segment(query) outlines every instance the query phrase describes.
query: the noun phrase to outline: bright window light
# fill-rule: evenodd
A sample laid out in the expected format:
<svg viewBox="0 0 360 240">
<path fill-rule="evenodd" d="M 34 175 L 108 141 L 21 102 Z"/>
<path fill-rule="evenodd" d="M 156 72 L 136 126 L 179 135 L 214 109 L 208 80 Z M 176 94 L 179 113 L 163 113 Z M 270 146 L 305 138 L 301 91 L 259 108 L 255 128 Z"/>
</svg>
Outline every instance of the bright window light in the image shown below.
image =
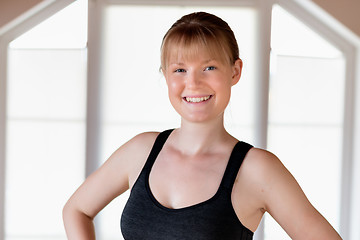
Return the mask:
<svg viewBox="0 0 360 240">
<path fill-rule="evenodd" d="M 84 180 L 85 167 L 87 38 L 87 0 L 78 0 L 9 43 L 8 54 L 6 167 L 5 240 L 56 239 L 66 239 L 61 216 L 62 208 L 69 197 Z M 206 11 L 216 14 L 229 23 L 237 38 L 244 66 L 241 80 L 232 90 L 231 101 L 225 113 L 225 125 L 231 134 L 241 140 L 254 143 L 255 81 L 257 70 L 256 47 L 257 9 L 249 7 L 206 7 L 106 4 L 104 9 L 103 44 L 100 49 L 103 54 L 101 84 L 101 157 L 104 162 L 112 152 L 132 137 L 143 131 L 161 131 L 179 126 L 180 119 L 168 100 L 166 83 L 160 71 L 160 46 L 162 38 L 173 22 L 185 14 L 196 11 Z M 295 177 L 312 203 L 338 231 L 339 226 L 340 194 L 344 92 L 344 77 L 345 61 L 342 53 L 322 37 L 278 5 L 273 7 L 271 49 L 271 66 L 268 143 L 268 149 L 276 154 Z M 120 228 L 120 216 L 128 195 L 127 191 L 108 205 L 96 219 L 99 239 L 122 239 Z M 265 216 L 265 240 L 291 239 L 271 217 Z"/>
<path fill-rule="evenodd" d="M 86 0 L 78 0 L 13 41 L 8 49 L 7 112 L 6 161 L 5 240 L 56 239 L 66 239 L 65 233 L 62 221 L 62 209 L 66 201 L 85 178 L 85 128 L 87 52 L 86 47 L 87 11 Z"/>
<path fill-rule="evenodd" d="M 278 5 L 274 5 L 273 10 L 271 42 L 271 46 L 273 51 L 280 55 L 291 55 L 298 56 L 317 57 L 332 58 L 341 57 L 342 53 L 332 45 L 325 39 L 311 29 Z"/>
<path fill-rule="evenodd" d="M 44 49 L 48 48 L 52 49 L 65 48 L 85 48 L 87 41 L 87 0 L 78 0 L 70 4 L 72 5 L 58 12 L 19 37 L 10 43 L 10 48 L 21 48 Z"/>
<path fill-rule="evenodd" d="M 271 79 L 270 83 L 268 149 L 276 154 L 297 180 L 312 204 L 332 225 L 335 229 L 339 230 L 340 210 L 342 141 L 345 70 L 345 62 L 341 52 L 324 39 L 279 6 L 274 6 L 273 11 L 272 36 Z M 291 239 L 269 215 L 265 216 L 265 240 Z"/>
</svg>

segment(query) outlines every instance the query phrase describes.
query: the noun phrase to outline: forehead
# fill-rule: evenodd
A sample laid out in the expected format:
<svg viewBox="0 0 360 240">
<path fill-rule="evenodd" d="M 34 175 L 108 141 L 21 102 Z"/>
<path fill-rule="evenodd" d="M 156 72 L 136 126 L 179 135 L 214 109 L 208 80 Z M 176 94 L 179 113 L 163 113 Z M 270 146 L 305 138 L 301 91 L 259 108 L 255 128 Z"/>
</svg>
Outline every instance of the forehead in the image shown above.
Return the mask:
<svg viewBox="0 0 360 240">
<path fill-rule="evenodd" d="M 184 48 L 179 47 L 171 48 L 169 52 L 166 61 L 167 59 L 168 64 L 175 63 L 190 61 L 207 61 L 211 59 L 216 59 L 217 57 L 209 51 L 206 48 L 197 46 L 196 46 Z"/>
<path fill-rule="evenodd" d="M 165 58 L 166 64 L 167 65 L 174 63 L 178 63 L 186 61 L 200 61 L 204 62 L 214 60 L 222 63 L 227 62 L 228 57 L 227 56 L 222 49 L 222 48 L 213 42 L 209 42 L 205 43 L 197 42 L 187 43 L 181 42 L 173 43 L 168 44 Z"/>
</svg>

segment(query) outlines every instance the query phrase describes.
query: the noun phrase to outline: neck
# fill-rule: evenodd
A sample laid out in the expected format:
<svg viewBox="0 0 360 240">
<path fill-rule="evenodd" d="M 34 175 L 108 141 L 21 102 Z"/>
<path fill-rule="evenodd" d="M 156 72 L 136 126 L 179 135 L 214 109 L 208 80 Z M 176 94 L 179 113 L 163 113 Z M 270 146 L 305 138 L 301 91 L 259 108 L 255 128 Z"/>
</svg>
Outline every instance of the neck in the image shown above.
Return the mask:
<svg viewBox="0 0 360 240">
<path fill-rule="evenodd" d="M 174 137 L 177 145 L 181 147 L 183 153 L 191 155 L 204 152 L 208 152 L 224 143 L 228 141 L 232 138 L 226 131 L 224 127 L 223 120 L 223 115 L 218 118 L 210 122 L 202 123 L 187 122 L 184 118 L 181 122 L 181 127 L 175 131 Z"/>
</svg>

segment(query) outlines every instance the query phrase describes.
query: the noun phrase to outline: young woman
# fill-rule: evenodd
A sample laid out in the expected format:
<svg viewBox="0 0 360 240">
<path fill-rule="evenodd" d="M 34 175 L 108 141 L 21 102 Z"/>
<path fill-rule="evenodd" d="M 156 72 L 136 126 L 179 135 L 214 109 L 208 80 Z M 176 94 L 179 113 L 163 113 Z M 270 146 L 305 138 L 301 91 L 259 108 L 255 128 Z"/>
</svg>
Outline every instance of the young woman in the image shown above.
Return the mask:
<svg viewBox="0 0 360 240">
<path fill-rule="evenodd" d="M 181 126 L 173 130 L 167 130 L 161 133 L 149 132 L 139 134 L 122 146 L 95 172 L 82 184 L 64 206 L 63 216 L 68 239 L 94 239 L 95 235 L 92 219 L 113 199 L 130 188 L 131 193 L 121 218 L 121 229 L 126 240 L 154 239 L 167 240 L 245 240 L 252 239 L 253 233 L 257 228 L 264 213 L 268 211 L 284 229 L 292 239 L 341 239 L 339 235 L 309 202 L 296 181 L 276 156 L 264 150 L 255 148 L 234 138 L 224 129 L 224 112 L 230 98 L 231 89 L 240 79 L 242 67 L 236 40 L 232 31 L 222 19 L 207 13 L 199 12 L 184 16 L 171 27 L 164 37 L 161 50 L 161 69 L 166 79 L 169 97 L 172 105 L 181 117 Z"/>
</svg>

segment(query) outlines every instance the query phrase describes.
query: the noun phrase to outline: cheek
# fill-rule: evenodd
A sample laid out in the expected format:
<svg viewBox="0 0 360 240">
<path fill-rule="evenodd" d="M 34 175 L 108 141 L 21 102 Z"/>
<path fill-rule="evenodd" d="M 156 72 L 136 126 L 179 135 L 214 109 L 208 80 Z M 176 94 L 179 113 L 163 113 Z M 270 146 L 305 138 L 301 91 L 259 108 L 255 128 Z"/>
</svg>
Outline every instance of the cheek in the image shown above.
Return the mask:
<svg viewBox="0 0 360 240">
<path fill-rule="evenodd" d="M 216 82 L 215 80 L 212 85 L 214 89 L 218 90 L 219 91 L 225 93 L 229 93 L 227 92 L 231 91 L 231 86 L 232 88 L 231 82 L 230 80 L 222 78 L 218 78 L 217 80 L 216 78 Z"/>
<path fill-rule="evenodd" d="M 181 92 L 182 90 L 182 85 L 180 81 L 170 80 L 171 81 L 167 81 L 167 85 L 169 94 L 171 96 L 170 94 L 177 94 Z"/>
<path fill-rule="evenodd" d="M 212 85 L 215 91 L 219 98 L 219 102 L 220 101 L 224 103 L 228 103 L 230 99 L 231 94 L 231 90 L 232 86 L 229 80 L 228 82 L 227 79 L 218 79 L 220 80 L 213 83 L 215 84 Z"/>
<path fill-rule="evenodd" d="M 179 105 L 182 100 L 181 95 L 182 92 L 181 91 L 180 84 L 174 81 L 169 81 L 167 82 L 168 92 L 168 98 L 171 104 L 175 110 L 179 113 L 178 108 Z"/>
</svg>

